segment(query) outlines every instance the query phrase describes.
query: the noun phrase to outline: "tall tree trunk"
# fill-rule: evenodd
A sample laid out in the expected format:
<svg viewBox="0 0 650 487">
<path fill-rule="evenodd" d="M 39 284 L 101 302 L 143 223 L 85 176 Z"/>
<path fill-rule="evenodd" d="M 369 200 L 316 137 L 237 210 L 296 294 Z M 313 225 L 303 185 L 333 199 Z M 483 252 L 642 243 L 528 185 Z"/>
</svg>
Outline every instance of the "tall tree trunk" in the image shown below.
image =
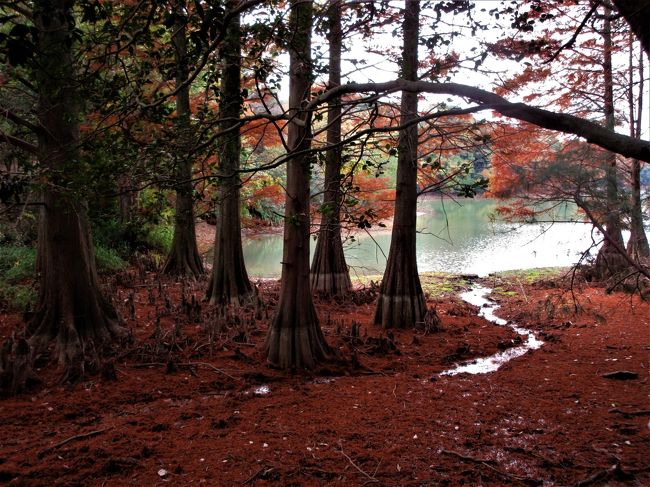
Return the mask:
<svg viewBox="0 0 650 487">
<path fill-rule="evenodd" d="M 313 9 L 313 1 L 291 0 L 291 9 L 289 30 L 292 34 L 289 41 L 290 65 L 290 79 L 288 145 L 291 152 L 295 153 L 287 164 L 287 191 L 285 207 L 284 239 L 280 299 L 277 311 L 267 335 L 265 345 L 268 363 L 279 368 L 312 369 L 318 362 L 326 359 L 330 351 L 320 328 L 310 292 L 309 248 L 310 216 L 309 217 L 311 157 L 300 152 L 310 149 L 311 143 L 311 113 L 303 109 L 310 95 L 313 73 L 311 54 L 311 33 Z"/>
<path fill-rule="evenodd" d="M 333 296 L 342 296 L 348 293 L 352 287 L 341 239 L 340 214 L 341 196 L 340 185 L 341 181 L 342 149 L 338 145 L 341 140 L 341 108 L 340 99 L 336 99 L 328 103 L 327 122 L 327 144 L 333 147 L 327 151 L 326 156 L 324 199 L 321 214 L 321 221 L 317 243 L 311 269 L 311 285 L 313 291 Z M 341 81 L 341 58 L 342 44 L 341 11 L 341 1 L 335 0 L 330 5 L 328 10 L 329 32 L 329 73 L 328 88 L 339 86 Z"/>
<path fill-rule="evenodd" d="M 123 225 L 125 225 L 132 221 L 136 197 L 136 192 L 131 182 L 132 178 L 130 174 L 125 174 L 118 176 L 117 187 L 119 194 L 118 200 L 119 206 L 119 222 Z"/>
<path fill-rule="evenodd" d="M 648 56 L 650 56 L 650 0 L 613 0 L 614 5 L 625 18 L 638 39 L 640 40 L 642 47 Z"/>
<path fill-rule="evenodd" d="M 44 186 L 39 241 L 40 290 L 37 311 L 28 326 L 34 353 L 39 354 L 54 344 L 53 356 L 65 366 L 68 379 L 74 379 L 83 375 L 86 365 L 93 362 L 98 348 L 122 332 L 118 318 L 114 309 L 102 295 L 99 288 L 93 246 L 84 198 L 75 192 L 73 178 L 79 159 L 79 122 L 80 108 L 74 73 L 72 46 L 74 23 L 72 10 L 75 2 L 68 0 L 35 1 L 33 21 L 38 32 L 38 70 L 36 76 L 39 95 L 38 118 L 42 129 L 38 139 L 39 161 L 48 180 Z"/>
<path fill-rule="evenodd" d="M 190 119 L 191 112 L 190 101 L 190 88 L 188 83 L 180 89 L 176 96 L 176 115 L 175 124 L 178 141 L 175 156 L 175 172 L 176 200 L 174 234 L 170 251 L 162 271 L 165 274 L 169 274 L 198 277 L 204 273 L 203 264 L 198 249 L 196 239 L 194 211 L 192 161 L 190 155 L 192 143 L 192 129 Z M 180 86 L 187 82 L 188 72 L 185 0 L 177 0 L 175 4 L 176 14 L 176 20 L 172 39 L 175 51 L 176 73 L 176 87 Z"/>
<path fill-rule="evenodd" d="M 244 261 L 241 241 L 240 190 L 241 183 L 238 173 L 241 149 L 241 138 L 238 123 L 242 107 L 241 92 L 241 37 L 239 16 L 234 16 L 228 25 L 227 32 L 220 53 L 222 65 L 222 81 L 220 107 L 220 115 L 224 120 L 221 125 L 222 130 L 232 129 L 222 137 L 220 155 L 220 182 L 218 200 L 219 205 L 215 239 L 213 267 L 207 297 L 211 303 L 230 303 L 238 305 L 249 299 L 253 291 L 247 273 Z"/>
<path fill-rule="evenodd" d="M 410 327 L 423 320 L 426 312 L 426 304 L 419 278 L 416 257 L 417 170 L 418 131 L 417 123 L 401 130 L 399 136 L 395 210 L 390 249 L 386 268 L 383 278 L 374 318 L 375 324 L 381 324 L 383 328 L 398 327 L 402 328 Z M 402 58 L 402 77 L 407 80 L 416 80 L 418 63 L 419 0 L 406 0 L 403 23 L 403 32 L 404 42 Z M 417 117 L 417 92 L 402 92 L 400 124 L 407 124 Z"/>
<path fill-rule="evenodd" d="M 650 256 L 650 248 L 643 224 L 643 213 L 641 195 L 641 165 L 639 159 L 634 159 L 632 163 L 631 174 L 632 179 L 630 235 L 627 248 L 628 254 L 637 262 Z M 630 34 L 629 67 L 629 85 L 628 89 L 630 120 L 630 136 L 640 139 L 641 133 L 644 81 L 644 54 L 642 48 L 639 54 L 639 93 L 636 102 L 636 110 L 633 90 L 634 84 L 633 39 Z"/>
<path fill-rule="evenodd" d="M 595 266 L 595 274 L 602 279 L 607 278 L 620 271 L 627 266 L 627 262 L 615 247 L 624 248 L 622 233 L 621 212 L 621 203 L 618 188 L 616 154 L 608 152 L 606 156 L 605 176 L 606 192 L 605 229 L 607 234 L 597 256 Z M 612 43 L 611 23 L 610 19 L 611 11 L 607 6 L 605 10 L 603 30 L 602 34 L 604 46 L 603 54 L 604 88 L 604 111 L 606 128 L 615 131 L 615 115 L 613 93 Z"/>
</svg>

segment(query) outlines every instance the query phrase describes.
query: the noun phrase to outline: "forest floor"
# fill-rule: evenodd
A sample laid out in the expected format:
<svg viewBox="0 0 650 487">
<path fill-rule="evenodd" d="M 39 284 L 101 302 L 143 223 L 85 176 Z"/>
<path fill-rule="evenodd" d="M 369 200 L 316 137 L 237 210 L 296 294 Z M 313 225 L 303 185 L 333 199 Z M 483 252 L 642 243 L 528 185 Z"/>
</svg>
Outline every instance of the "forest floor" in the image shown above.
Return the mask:
<svg viewBox="0 0 650 487">
<path fill-rule="evenodd" d="M 441 329 L 382 331 L 371 324 L 376 286 L 359 287 L 344 301 L 317 300 L 322 328 L 338 359 L 311 374 L 291 374 L 266 367 L 262 343 L 278 294 L 278 281 L 257 281 L 262 303 L 243 311 L 211 308 L 200 302 L 204 284 L 161 279 L 151 272 L 132 269 L 106 279 L 106 289 L 118 306 L 133 337 L 115 351 L 105 371 L 116 370 L 117 381 L 100 375 L 74 385 L 56 385 L 57 373 L 50 366 L 38 371 L 45 383 L 30 392 L 0 401 L 0 482 L 9 485 L 389 485 L 650 485 L 650 362 L 650 304 L 633 295 L 612 292 L 580 282 L 570 287 L 567 278 L 531 273 L 512 273 L 476 280 L 460 276 L 422 275 L 425 290 L 442 321 Z M 507 363 L 494 373 L 439 375 L 460 362 L 490 355 L 517 344 L 521 338 L 507 327 L 497 326 L 477 316 L 478 309 L 459 300 L 458 294 L 478 282 L 493 289 L 492 297 L 502 305 L 496 314 L 536 331 L 544 346 Z M 21 323 L 18 314 L 0 316 L 0 336 L 3 340 Z"/>
</svg>

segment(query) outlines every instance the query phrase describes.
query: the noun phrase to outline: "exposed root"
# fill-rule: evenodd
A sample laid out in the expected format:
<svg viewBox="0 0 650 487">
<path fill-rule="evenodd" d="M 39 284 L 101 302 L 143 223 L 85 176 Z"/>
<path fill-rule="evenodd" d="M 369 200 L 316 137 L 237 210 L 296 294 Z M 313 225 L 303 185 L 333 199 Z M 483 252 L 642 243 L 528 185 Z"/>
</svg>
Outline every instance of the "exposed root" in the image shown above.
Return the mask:
<svg viewBox="0 0 650 487">
<path fill-rule="evenodd" d="M 41 382 L 37 375 L 33 371 L 29 344 L 26 339 L 21 338 L 17 340 L 7 339 L 4 343 L 0 352 L 0 394 L 9 396 L 13 396 L 19 394 L 28 390 Z"/>
</svg>

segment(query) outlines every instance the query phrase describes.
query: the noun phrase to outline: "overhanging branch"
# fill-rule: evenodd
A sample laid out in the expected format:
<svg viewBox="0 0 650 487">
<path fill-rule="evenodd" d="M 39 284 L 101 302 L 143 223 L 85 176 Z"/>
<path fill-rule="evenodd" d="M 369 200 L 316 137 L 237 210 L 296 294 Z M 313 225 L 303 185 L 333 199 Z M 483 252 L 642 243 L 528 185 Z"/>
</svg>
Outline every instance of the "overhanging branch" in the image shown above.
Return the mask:
<svg viewBox="0 0 650 487">
<path fill-rule="evenodd" d="M 624 156 L 650 163 L 650 142 L 639 140 L 609 130 L 593 122 L 572 115 L 554 112 L 520 103 L 513 103 L 500 96 L 482 89 L 456 83 L 436 83 L 424 81 L 410 81 L 399 79 L 382 83 L 350 83 L 333 88 L 312 99 L 307 108 L 312 110 L 328 101 L 349 93 L 382 93 L 386 94 L 401 91 L 459 96 L 483 104 L 489 104 L 491 108 L 505 116 L 528 122 L 543 128 L 579 136 L 588 142 Z"/>
<path fill-rule="evenodd" d="M 36 155 L 38 152 L 38 148 L 37 146 L 17 137 L 11 135 L 4 132 L 5 131 L 0 131 L 0 139 L 14 146 Z"/>
</svg>

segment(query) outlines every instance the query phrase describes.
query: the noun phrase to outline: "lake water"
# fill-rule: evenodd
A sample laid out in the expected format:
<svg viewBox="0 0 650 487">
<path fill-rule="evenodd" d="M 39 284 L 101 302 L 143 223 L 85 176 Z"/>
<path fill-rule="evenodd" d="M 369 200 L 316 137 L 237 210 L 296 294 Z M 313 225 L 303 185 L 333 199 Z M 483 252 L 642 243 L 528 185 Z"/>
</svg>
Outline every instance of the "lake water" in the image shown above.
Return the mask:
<svg viewBox="0 0 650 487">
<path fill-rule="evenodd" d="M 599 242 L 600 236 L 592 233 L 591 225 L 567 222 L 548 224 L 514 224 L 493 220 L 495 209 L 501 202 L 485 199 L 439 200 L 422 200 L 418 206 L 418 220 L 417 259 L 419 272 L 438 271 L 484 275 L 493 272 L 508 270 L 541 267 L 568 266 L 577 262 L 581 254 L 592 245 L 592 238 Z M 353 275 L 377 275 L 383 273 L 390 244 L 390 231 L 379 228 L 369 234 L 357 233 L 354 242 L 348 240 L 344 246 L 347 262 Z M 279 277 L 281 272 L 282 244 L 282 235 L 269 235 L 245 239 L 244 244 L 244 255 L 249 275 L 256 277 Z M 556 219 L 569 221 L 575 215 L 572 206 L 562 210 L 556 210 Z M 312 240 L 312 252 L 316 244 Z"/>
</svg>

